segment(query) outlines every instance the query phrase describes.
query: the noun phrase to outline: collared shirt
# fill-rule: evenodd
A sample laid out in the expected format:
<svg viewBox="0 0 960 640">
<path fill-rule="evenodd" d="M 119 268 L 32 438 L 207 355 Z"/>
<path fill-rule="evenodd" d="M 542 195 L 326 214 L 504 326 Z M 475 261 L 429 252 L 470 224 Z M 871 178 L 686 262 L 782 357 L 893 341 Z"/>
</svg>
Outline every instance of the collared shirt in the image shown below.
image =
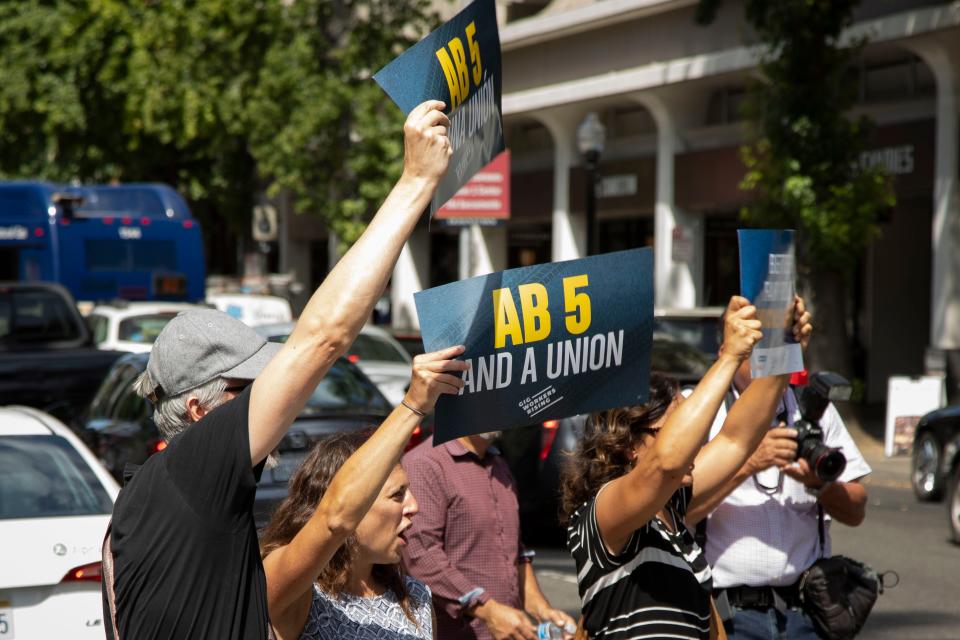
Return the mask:
<svg viewBox="0 0 960 640">
<path fill-rule="evenodd" d="M 520 538 L 519 513 L 514 481 L 506 463 L 494 447 L 490 447 L 481 459 L 456 440 L 434 447 L 431 437 L 403 458 L 403 465 L 408 474 L 411 490 L 419 505 L 419 513 L 414 516 L 406 537 L 408 544 L 404 551 L 404 561 L 410 573 L 428 585 L 432 591 L 437 615 L 437 637 L 447 639 L 491 638 L 482 621 L 465 615 L 460 600 L 476 589 L 483 589 L 488 597 L 515 608 L 523 609 L 519 583 L 519 565 L 524 562 L 523 547 Z"/>
<path fill-rule="evenodd" d="M 786 586 L 795 583 L 801 574 L 820 557 L 818 527 L 817 498 L 807 492 L 805 486 L 774 467 L 745 480 L 713 511 L 707 522 L 707 541 L 705 551 L 713 570 L 715 588 L 739 586 Z M 824 432 L 824 443 L 830 447 L 839 447 L 847 458 L 846 469 L 837 480 L 847 482 L 869 475 L 871 469 L 847 431 L 835 407 L 830 403 L 820 422 Z M 792 389 L 787 389 L 777 413 L 786 410 L 789 425 L 800 419 L 800 412 Z M 721 406 L 710 432 L 711 439 L 719 433 L 726 415 L 726 406 Z M 829 517 L 825 513 L 826 523 L 825 555 L 830 555 Z"/>
</svg>

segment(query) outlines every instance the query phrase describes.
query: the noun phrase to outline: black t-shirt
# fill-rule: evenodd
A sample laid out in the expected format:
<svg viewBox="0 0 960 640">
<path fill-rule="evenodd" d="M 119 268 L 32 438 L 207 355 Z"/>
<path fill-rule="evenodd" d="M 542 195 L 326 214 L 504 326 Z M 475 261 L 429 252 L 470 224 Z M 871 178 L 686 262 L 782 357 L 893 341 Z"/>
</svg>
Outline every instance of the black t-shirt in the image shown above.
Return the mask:
<svg viewBox="0 0 960 640">
<path fill-rule="evenodd" d="M 215 640 L 225 639 L 264 640 L 268 633 L 265 575 L 259 553 L 252 508 L 262 466 L 251 468 L 248 427 L 249 388 L 171 440 L 167 449 L 149 458 L 120 492 L 113 511 L 112 531 L 118 627 L 122 640 L 181 639 Z"/>
<path fill-rule="evenodd" d="M 596 499 L 589 500 L 573 516 L 568 532 L 568 546 L 575 560 L 585 626 L 591 638 L 617 640 L 632 638 L 669 638 L 703 640 L 709 639 L 711 571 L 702 552 L 683 522 L 692 493 L 689 488 L 682 488 L 673 495 L 667 508 L 679 529 L 672 533 L 657 516 L 633 533 L 622 551 L 615 555 L 609 553 L 603 542 L 596 519 Z"/>
</svg>

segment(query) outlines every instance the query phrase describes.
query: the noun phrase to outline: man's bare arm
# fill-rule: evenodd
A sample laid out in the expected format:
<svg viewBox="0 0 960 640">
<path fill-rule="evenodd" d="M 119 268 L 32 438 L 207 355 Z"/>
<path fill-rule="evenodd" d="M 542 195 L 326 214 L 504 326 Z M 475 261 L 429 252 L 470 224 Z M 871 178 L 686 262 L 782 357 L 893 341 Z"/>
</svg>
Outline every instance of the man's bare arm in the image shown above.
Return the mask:
<svg viewBox="0 0 960 640">
<path fill-rule="evenodd" d="M 287 342 L 253 384 L 250 401 L 249 424 L 251 459 L 254 465 L 262 461 L 279 442 L 329 368 L 348 348 L 368 318 L 386 286 L 403 246 L 430 200 L 447 166 L 451 152 L 447 131 L 449 120 L 442 112 L 443 102 L 429 101 L 420 105 L 411 112 L 404 126 L 405 154 L 403 174 L 361 237 L 343 257 L 310 299 Z"/>
</svg>

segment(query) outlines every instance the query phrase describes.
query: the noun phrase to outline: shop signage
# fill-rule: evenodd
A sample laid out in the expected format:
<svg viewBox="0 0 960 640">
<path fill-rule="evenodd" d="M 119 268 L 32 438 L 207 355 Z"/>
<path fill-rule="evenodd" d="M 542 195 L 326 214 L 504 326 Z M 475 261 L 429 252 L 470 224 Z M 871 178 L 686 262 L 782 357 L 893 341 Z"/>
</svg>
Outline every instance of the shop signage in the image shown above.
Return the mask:
<svg viewBox="0 0 960 640">
<path fill-rule="evenodd" d="M 510 151 L 505 150 L 472 178 L 445 204 L 436 213 L 435 218 L 450 226 L 465 226 L 473 224 L 492 226 L 502 223 L 510 218 L 510 201 L 511 191 L 510 168 Z"/>
<path fill-rule="evenodd" d="M 886 147 L 862 152 L 860 156 L 860 166 L 865 169 L 881 165 L 889 175 L 908 175 L 913 173 L 915 167 L 914 154 L 914 144 Z"/>
<path fill-rule="evenodd" d="M 598 185 L 597 192 L 598 197 L 624 197 L 636 195 L 637 191 L 637 174 L 624 174 L 603 177 Z"/>
</svg>

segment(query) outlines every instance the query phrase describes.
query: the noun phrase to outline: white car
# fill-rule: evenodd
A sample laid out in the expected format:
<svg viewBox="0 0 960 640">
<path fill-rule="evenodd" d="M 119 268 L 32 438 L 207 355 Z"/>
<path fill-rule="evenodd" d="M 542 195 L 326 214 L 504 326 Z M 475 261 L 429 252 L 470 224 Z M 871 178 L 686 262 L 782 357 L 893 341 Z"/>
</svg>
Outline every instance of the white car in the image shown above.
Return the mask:
<svg viewBox="0 0 960 640">
<path fill-rule="evenodd" d="M 205 308 L 195 304 L 168 302 L 115 302 L 115 303 L 95 305 L 86 317 L 87 322 L 98 348 L 105 350 L 123 351 L 137 353 L 149 352 L 157 336 L 169 321 L 182 311 L 200 308 Z"/>
<path fill-rule="evenodd" d="M 49 415 L 31 408 L 11 406 L 0 408 L 0 549 L 0 639 L 24 640 L 62 638 L 103 640 L 105 634 L 101 600 L 101 545 L 119 488 L 115 481 L 77 437 L 64 425 Z"/>
<path fill-rule="evenodd" d="M 206 303 L 252 327 L 259 325 L 282 323 L 290 322 L 293 318 L 292 311 L 289 301 L 279 296 L 236 293 L 238 294 L 209 294 L 206 299 Z"/>
<path fill-rule="evenodd" d="M 401 402 L 410 383 L 412 359 L 405 349 L 386 331 L 371 325 L 365 325 L 347 352 L 346 359 L 354 364 L 373 382 L 392 405 L 396 406 Z M 253 328 L 270 341 L 284 342 L 294 327 L 293 321 L 279 324 L 257 326 Z"/>
</svg>

